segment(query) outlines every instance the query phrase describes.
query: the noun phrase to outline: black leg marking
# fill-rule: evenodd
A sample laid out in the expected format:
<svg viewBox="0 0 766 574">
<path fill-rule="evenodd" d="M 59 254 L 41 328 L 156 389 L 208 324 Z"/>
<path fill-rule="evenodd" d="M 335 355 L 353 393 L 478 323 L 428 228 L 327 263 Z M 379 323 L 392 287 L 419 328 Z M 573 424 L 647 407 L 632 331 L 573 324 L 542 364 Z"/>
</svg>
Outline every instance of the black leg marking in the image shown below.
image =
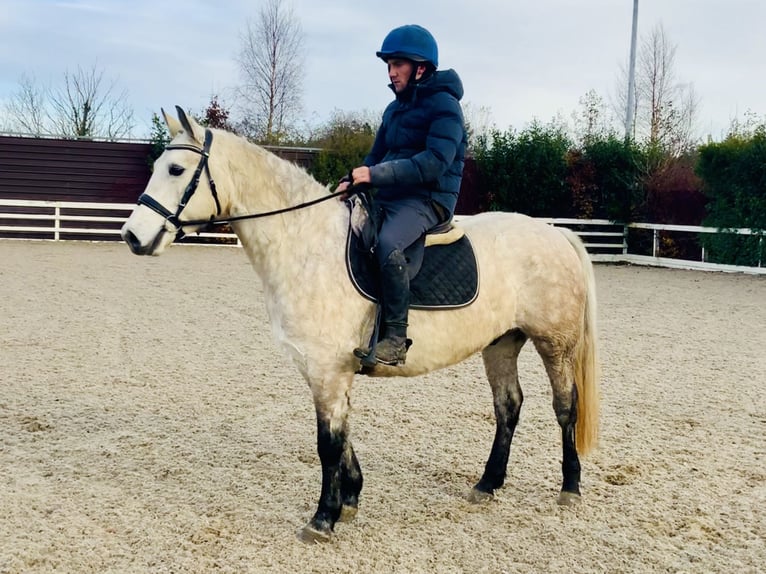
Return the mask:
<svg viewBox="0 0 766 574">
<path fill-rule="evenodd" d="M 492 389 L 496 424 L 495 435 L 491 451 L 481 478 L 474 488 L 471 497 L 476 502 L 491 497 L 496 489 L 502 487 L 505 481 L 512 439 L 518 422 L 523 399 L 523 394 L 519 383 L 517 367 L 517 357 L 527 339 L 526 335 L 518 330 L 512 330 L 494 341 L 482 353 L 485 369 Z"/>
<path fill-rule="evenodd" d="M 359 496 L 363 486 L 363 478 L 360 466 L 350 441 L 347 439 L 341 462 L 341 497 L 343 506 L 356 508 L 358 505 Z"/>
<path fill-rule="evenodd" d="M 493 494 L 494 490 L 503 486 L 506 475 L 512 439 L 519 420 L 520 411 L 523 400 L 523 395 L 519 389 L 518 401 L 508 395 L 495 401 L 496 430 L 491 452 L 486 464 L 484 474 L 475 487 L 479 491 L 489 494 Z"/>
<path fill-rule="evenodd" d="M 318 452 L 322 468 L 322 484 L 320 497 L 317 510 L 310 523 L 312 528 L 328 536 L 333 531 L 334 526 L 341 514 L 341 485 L 342 481 L 341 462 L 345 444 L 345 432 L 333 432 L 330 428 L 329 420 L 324 419 L 318 412 L 317 417 L 317 438 Z"/>
<path fill-rule="evenodd" d="M 575 426 L 577 419 L 577 388 L 573 384 L 571 396 L 571 404 L 567 412 L 557 413 L 557 418 L 561 428 L 562 434 L 562 446 L 563 450 L 562 471 L 563 476 L 562 491 L 579 495 L 580 491 L 579 487 L 581 475 L 581 468 L 579 459 L 575 444 Z"/>
</svg>

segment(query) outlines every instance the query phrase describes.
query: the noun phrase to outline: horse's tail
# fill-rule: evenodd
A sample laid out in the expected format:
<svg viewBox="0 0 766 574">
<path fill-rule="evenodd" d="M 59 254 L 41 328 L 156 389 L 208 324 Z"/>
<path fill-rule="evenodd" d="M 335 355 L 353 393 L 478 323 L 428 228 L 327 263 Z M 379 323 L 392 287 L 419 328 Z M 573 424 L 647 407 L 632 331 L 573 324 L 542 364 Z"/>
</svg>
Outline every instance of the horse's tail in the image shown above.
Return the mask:
<svg viewBox="0 0 766 574">
<path fill-rule="evenodd" d="M 579 454 L 584 455 L 595 449 L 598 443 L 600 399 L 599 384 L 599 369 L 597 349 L 597 316 L 595 279 L 592 262 L 583 243 L 575 233 L 565 228 L 559 228 L 576 251 L 581 264 L 582 273 L 586 286 L 586 298 L 581 337 L 577 346 L 575 360 L 575 382 L 577 389 L 576 449 Z"/>
</svg>

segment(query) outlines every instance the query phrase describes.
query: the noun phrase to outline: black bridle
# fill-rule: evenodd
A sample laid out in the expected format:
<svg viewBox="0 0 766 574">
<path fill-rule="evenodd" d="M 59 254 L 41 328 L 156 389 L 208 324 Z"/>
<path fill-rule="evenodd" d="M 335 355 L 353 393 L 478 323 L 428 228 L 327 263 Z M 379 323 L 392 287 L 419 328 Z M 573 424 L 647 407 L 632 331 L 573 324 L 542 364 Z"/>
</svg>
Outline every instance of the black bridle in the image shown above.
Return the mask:
<svg viewBox="0 0 766 574">
<path fill-rule="evenodd" d="M 191 180 L 185 189 L 175 213 L 173 213 L 151 196 L 144 192 L 138 197 L 137 205 L 145 205 L 163 217 L 176 228 L 176 239 L 184 236 L 183 227 L 185 225 L 213 222 L 215 216 L 220 214 L 221 208 L 215 184 L 209 169 L 208 162 L 210 149 L 212 145 L 213 135 L 210 130 L 206 128 L 204 141 L 202 149 L 194 145 L 182 144 L 171 144 L 165 147 L 165 150 L 186 150 L 200 154 L 200 160 Z M 216 204 L 216 214 L 209 219 L 201 222 L 181 221 L 180 215 L 197 189 L 203 170 L 207 177 L 210 190 Z"/>
<path fill-rule="evenodd" d="M 345 191 L 332 193 L 327 195 L 298 205 L 267 212 L 237 216 L 221 219 L 215 219 L 221 212 L 221 207 L 215 184 L 210 172 L 208 162 L 210 149 L 212 145 L 213 135 L 210 130 L 206 128 L 203 148 L 187 144 L 171 144 L 165 147 L 165 150 L 186 150 L 200 154 L 200 160 L 191 180 L 185 190 L 174 214 L 159 202 L 145 192 L 140 195 L 137 201 L 137 205 L 144 205 L 163 217 L 169 223 L 175 227 L 177 240 L 184 236 L 183 227 L 193 225 L 203 225 L 210 226 L 218 224 L 225 224 L 247 219 L 252 219 L 276 215 L 308 207 L 344 194 L 350 195 L 356 191 L 349 188 Z M 207 177 L 210 190 L 216 205 L 216 214 L 207 219 L 193 220 L 181 220 L 180 215 L 197 189 L 203 170 Z"/>
</svg>

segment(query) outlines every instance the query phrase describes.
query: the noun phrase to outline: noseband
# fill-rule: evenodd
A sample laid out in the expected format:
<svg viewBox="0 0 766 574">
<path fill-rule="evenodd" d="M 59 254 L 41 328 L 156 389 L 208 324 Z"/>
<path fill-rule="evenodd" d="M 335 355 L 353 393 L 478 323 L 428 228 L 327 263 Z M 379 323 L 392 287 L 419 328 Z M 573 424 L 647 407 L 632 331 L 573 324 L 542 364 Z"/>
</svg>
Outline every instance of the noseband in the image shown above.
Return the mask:
<svg viewBox="0 0 766 574">
<path fill-rule="evenodd" d="M 186 188 L 174 214 L 147 193 L 143 193 L 137 200 L 137 205 L 145 205 L 160 215 L 175 228 L 176 240 L 184 237 L 183 226 L 193 224 L 208 223 L 208 221 L 183 221 L 179 219 L 182 212 L 197 189 L 203 170 L 207 177 L 210 190 L 216 204 L 217 213 L 210 217 L 209 221 L 213 221 L 216 215 L 221 214 L 221 208 L 215 184 L 210 173 L 208 164 L 209 154 L 213 138 L 212 132 L 206 128 L 203 148 L 186 144 L 175 144 L 166 146 L 164 150 L 186 150 L 200 154 L 200 160 L 192 178 Z"/>
</svg>

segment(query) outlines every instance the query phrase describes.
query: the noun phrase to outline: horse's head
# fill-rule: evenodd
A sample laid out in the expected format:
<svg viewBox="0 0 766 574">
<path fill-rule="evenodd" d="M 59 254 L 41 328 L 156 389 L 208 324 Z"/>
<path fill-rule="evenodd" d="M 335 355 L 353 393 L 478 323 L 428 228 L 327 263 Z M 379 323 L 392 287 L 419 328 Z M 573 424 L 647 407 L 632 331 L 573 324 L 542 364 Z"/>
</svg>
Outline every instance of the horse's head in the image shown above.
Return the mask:
<svg viewBox="0 0 766 574">
<path fill-rule="evenodd" d="M 186 233 L 198 230 L 221 212 L 216 189 L 208 165 L 209 154 L 212 143 L 212 132 L 203 128 L 192 118 L 188 117 L 180 107 L 176 106 L 178 120 L 162 112 L 172 138 L 170 143 L 155 163 L 153 173 L 145 190 L 138 200 L 138 205 L 122 227 L 121 236 L 135 254 L 144 255 L 159 255 L 172 241 Z"/>
</svg>

